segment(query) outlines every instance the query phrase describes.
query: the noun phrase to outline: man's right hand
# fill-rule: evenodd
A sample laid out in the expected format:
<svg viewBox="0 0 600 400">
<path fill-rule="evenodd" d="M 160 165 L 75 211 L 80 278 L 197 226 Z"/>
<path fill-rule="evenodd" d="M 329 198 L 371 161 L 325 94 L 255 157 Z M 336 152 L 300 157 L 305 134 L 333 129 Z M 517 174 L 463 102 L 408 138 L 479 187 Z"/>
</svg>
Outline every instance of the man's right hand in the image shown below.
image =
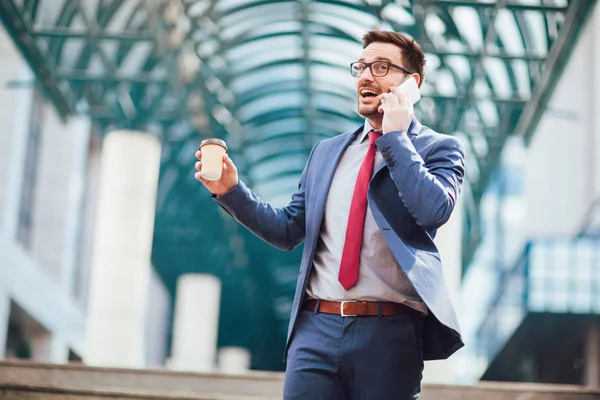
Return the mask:
<svg viewBox="0 0 600 400">
<path fill-rule="evenodd" d="M 202 165 L 201 158 L 202 154 L 201 151 L 197 151 L 196 156 L 199 161 L 195 163 L 195 168 L 199 171 L 195 173 L 195 178 L 204 184 L 207 189 L 212 193 L 218 196 L 222 196 L 234 188 L 238 185 L 238 177 L 237 168 L 226 153 L 223 157 L 223 169 L 221 179 L 214 181 L 209 181 L 203 178 L 201 171 Z"/>
</svg>

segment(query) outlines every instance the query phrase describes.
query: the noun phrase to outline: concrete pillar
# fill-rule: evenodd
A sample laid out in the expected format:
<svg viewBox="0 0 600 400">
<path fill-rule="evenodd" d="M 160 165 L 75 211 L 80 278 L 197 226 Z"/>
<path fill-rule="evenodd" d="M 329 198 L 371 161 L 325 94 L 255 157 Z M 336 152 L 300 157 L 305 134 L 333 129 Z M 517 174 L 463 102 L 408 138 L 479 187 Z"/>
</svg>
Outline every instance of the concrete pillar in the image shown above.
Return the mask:
<svg viewBox="0 0 600 400">
<path fill-rule="evenodd" d="M 12 139 L 10 143 L 11 150 L 7 153 L 9 158 L 7 163 L 5 164 L 6 170 L 3 192 L 2 232 L 8 240 L 15 240 L 17 234 L 22 191 L 24 167 L 30 130 L 30 120 L 33 97 L 33 87 L 15 89 L 13 100 L 15 104 L 13 116 L 14 122 L 12 129 Z M 18 79 L 25 81 L 30 81 L 34 80 L 34 76 L 23 61 L 22 66 Z"/>
<path fill-rule="evenodd" d="M 67 260 L 74 262 L 77 266 L 75 288 L 75 297 L 80 304 L 86 309 L 89 301 L 89 292 L 93 246 L 94 232 L 96 225 L 95 215 L 97 214 L 99 197 L 99 190 L 101 175 L 102 156 L 101 151 L 101 145 L 95 136 L 90 142 L 89 152 L 87 156 L 86 174 L 85 179 L 86 184 L 84 189 L 85 207 L 81 216 L 81 222 L 78 230 L 79 238 L 77 260 Z"/>
<path fill-rule="evenodd" d="M 75 295 L 78 264 L 79 247 L 83 224 L 85 195 L 87 158 L 89 149 L 89 143 L 91 131 L 91 122 L 89 118 L 77 117 L 70 121 L 69 125 L 75 135 L 72 145 L 71 152 L 73 152 L 70 174 L 67 189 L 66 206 L 70 211 L 66 214 L 65 229 L 61 257 L 60 282 L 62 287 L 66 289 L 69 294 Z"/>
<path fill-rule="evenodd" d="M 201 372 L 208 372 L 214 370 L 216 361 L 219 314 L 221 294 L 221 282 L 216 276 L 202 274 L 187 274 L 180 277 L 178 281 L 176 296 L 172 348 L 172 357 L 168 366 L 172 369 Z"/>
<path fill-rule="evenodd" d="M 66 364 L 68 361 L 69 350 L 65 342 L 52 333 L 45 330 L 41 330 L 36 332 L 31 332 L 30 340 L 32 353 L 32 361 L 57 364 Z"/>
<path fill-rule="evenodd" d="M 231 346 L 233 347 L 223 347 L 218 350 L 218 364 L 219 372 L 229 374 L 242 374 L 246 372 L 250 369 L 251 356 L 249 350 L 245 348 Z"/>
<path fill-rule="evenodd" d="M 588 329 L 585 341 L 585 365 L 584 374 L 585 372 L 584 382 L 587 387 L 600 388 L 600 320 L 595 319 Z"/>
<path fill-rule="evenodd" d="M 145 366 L 145 333 L 147 313 L 153 311 L 148 309 L 147 293 L 149 289 L 155 205 L 161 150 L 159 141 L 146 133 L 131 131 L 118 131 L 107 134 L 103 144 L 99 198 L 92 257 L 85 363 L 93 365 L 138 368 Z"/>
<path fill-rule="evenodd" d="M 6 351 L 6 345 L 8 329 L 10 313 L 10 299 L 6 293 L 0 288 L 0 359 L 4 359 Z"/>
<path fill-rule="evenodd" d="M 149 368 L 158 368 L 164 366 L 167 356 L 167 337 L 170 332 L 171 298 L 169 292 L 153 267 L 151 268 L 150 283 L 148 293 L 148 309 L 152 311 L 148 314 L 146 324 L 147 328 L 145 336 L 147 340 L 146 345 L 146 366 Z"/>
<path fill-rule="evenodd" d="M 49 362 L 56 364 L 64 364 L 68 363 L 69 359 L 69 348 L 64 340 L 62 340 L 55 335 L 51 340 L 50 344 L 49 355 Z"/>
</svg>

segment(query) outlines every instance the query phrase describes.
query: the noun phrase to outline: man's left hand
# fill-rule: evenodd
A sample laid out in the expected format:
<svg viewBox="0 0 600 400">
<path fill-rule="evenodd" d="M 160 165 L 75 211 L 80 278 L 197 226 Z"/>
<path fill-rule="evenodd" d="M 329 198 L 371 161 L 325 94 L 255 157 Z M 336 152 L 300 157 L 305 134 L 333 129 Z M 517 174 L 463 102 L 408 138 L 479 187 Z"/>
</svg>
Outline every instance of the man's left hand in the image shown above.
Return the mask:
<svg viewBox="0 0 600 400">
<path fill-rule="evenodd" d="M 396 87 L 390 87 L 391 92 L 381 94 L 381 104 L 378 111 L 383 114 L 382 128 L 383 134 L 393 131 L 407 131 L 413 119 L 414 114 L 412 102 L 408 98 L 406 94 Z"/>
</svg>

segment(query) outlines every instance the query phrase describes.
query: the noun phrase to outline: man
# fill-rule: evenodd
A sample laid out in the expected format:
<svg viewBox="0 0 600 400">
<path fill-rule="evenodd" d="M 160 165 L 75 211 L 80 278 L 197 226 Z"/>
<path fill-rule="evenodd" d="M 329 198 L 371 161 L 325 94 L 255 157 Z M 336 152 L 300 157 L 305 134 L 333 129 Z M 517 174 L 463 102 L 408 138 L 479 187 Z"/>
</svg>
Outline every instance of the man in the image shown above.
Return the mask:
<svg viewBox="0 0 600 400">
<path fill-rule="evenodd" d="M 363 38 L 363 50 L 358 61 L 351 64 L 351 73 L 355 77 L 359 114 L 365 117 L 365 125 L 355 131 L 321 141 L 314 146 L 300 179 L 299 188 L 285 208 L 275 208 L 262 201 L 238 179 L 237 170 L 231 159 L 225 154 L 223 177 L 218 181 L 205 181 L 198 171 L 196 176 L 225 210 L 260 238 L 281 249 L 291 250 L 305 240 L 304 249 L 290 321 L 286 351 L 287 362 L 284 387 L 284 399 L 328 400 L 333 399 L 377 400 L 418 398 L 421 388 L 423 360 L 446 358 L 463 346 L 456 317 L 445 286 L 440 257 L 433 240 L 437 229 L 449 219 L 461 187 L 464 171 L 464 157 L 460 143 L 455 137 L 439 134 L 413 120 L 413 105 L 397 86 L 409 78 L 423 84 L 425 59 L 420 46 L 410 38 L 394 32 L 370 31 Z"/>
</svg>

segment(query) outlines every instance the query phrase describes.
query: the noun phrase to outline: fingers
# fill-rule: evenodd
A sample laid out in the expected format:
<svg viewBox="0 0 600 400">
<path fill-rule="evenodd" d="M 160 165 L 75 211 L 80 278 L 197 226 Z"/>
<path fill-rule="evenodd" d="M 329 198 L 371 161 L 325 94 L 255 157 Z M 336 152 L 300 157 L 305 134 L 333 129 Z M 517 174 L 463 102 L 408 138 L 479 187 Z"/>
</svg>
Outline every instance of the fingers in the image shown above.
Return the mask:
<svg viewBox="0 0 600 400">
<path fill-rule="evenodd" d="M 205 185 L 209 182 L 208 181 L 202 177 L 202 173 L 200 172 L 196 172 L 194 175 L 195 178 L 199 181 Z"/>
<path fill-rule="evenodd" d="M 382 101 L 389 102 L 393 101 L 394 97 L 395 98 L 397 97 L 392 93 L 382 93 L 381 95 Z"/>
<path fill-rule="evenodd" d="M 401 105 L 405 105 L 408 101 L 408 98 L 405 92 L 401 90 L 397 87 L 390 87 L 390 93 L 387 93 L 390 97 L 391 102 L 396 101 Z"/>
<path fill-rule="evenodd" d="M 201 161 L 199 161 L 195 163 L 195 168 L 199 171 L 201 171 L 201 167 L 202 165 Z"/>
<path fill-rule="evenodd" d="M 196 151 L 196 155 L 195 153 L 197 159 L 200 160 L 201 160 L 201 155 L 202 155 L 201 151 Z"/>
<path fill-rule="evenodd" d="M 401 90 L 397 87 L 393 86 L 390 88 L 391 93 L 395 95 L 399 100 L 401 102 L 406 99 L 406 94 Z"/>
<path fill-rule="evenodd" d="M 391 93 L 383 93 L 381 96 L 381 107 L 383 110 L 393 108 L 399 107 L 400 106 L 400 102 L 396 95 L 395 95 Z"/>
<path fill-rule="evenodd" d="M 223 156 L 224 166 L 224 168 L 229 171 L 236 171 L 236 168 L 233 162 L 230 158 L 227 153 Z"/>
<path fill-rule="evenodd" d="M 389 104 L 389 93 L 382 93 L 380 96 L 381 107 L 382 106 L 388 106 Z"/>
<path fill-rule="evenodd" d="M 385 108 L 394 107 L 405 108 L 411 110 L 413 105 L 407 95 L 401 90 L 396 87 L 390 87 L 390 92 L 381 94 L 381 105 Z"/>
<path fill-rule="evenodd" d="M 404 131 L 408 129 L 410 122 L 413 118 L 413 109 L 412 104 L 405 93 L 401 90 L 395 87 L 390 87 L 390 92 L 384 93 L 381 94 L 381 104 L 378 111 L 383 114 L 383 120 L 382 124 L 383 132 L 387 133 L 395 130 Z"/>
<path fill-rule="evenodd" d="M 397 87 L 391 87 L 390 89 L 396 96 L 401 104 L 405 105 L 407 108 L 411 109 L 413 105 L 407 94 L 403 91 Z"/>
</svg>

